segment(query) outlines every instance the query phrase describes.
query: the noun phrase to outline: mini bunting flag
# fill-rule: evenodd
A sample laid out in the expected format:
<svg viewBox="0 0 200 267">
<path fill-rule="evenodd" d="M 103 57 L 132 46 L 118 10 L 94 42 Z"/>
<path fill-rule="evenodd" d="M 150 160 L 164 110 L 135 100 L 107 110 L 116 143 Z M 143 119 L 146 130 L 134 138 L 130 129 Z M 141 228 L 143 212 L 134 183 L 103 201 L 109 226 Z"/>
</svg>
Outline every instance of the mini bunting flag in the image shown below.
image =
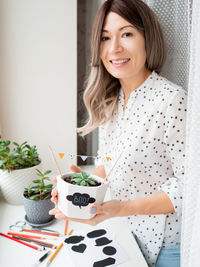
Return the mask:
<svg viewBox="0 0 200 267">
<path fill-rule="evenodd" d="M 75 155 L 71 154 L 69 154 L 70 158 L 73 159 Z"/>
<path fill-rule="evenodd" d="M 58 153 L 61 159 L 64 157 L 64 153 Z"/>
<path fill-rule="evenodd" d="M 106 157 L 106 160 L 109 161 L 110 159 L 110 157 Z"/>
<path fill-rule="evenodd" d="M 81 156 L 83 155 L 80 156 L 83 161 L 85 161 L 87 158 L 87 156 Z"/>
</svg>

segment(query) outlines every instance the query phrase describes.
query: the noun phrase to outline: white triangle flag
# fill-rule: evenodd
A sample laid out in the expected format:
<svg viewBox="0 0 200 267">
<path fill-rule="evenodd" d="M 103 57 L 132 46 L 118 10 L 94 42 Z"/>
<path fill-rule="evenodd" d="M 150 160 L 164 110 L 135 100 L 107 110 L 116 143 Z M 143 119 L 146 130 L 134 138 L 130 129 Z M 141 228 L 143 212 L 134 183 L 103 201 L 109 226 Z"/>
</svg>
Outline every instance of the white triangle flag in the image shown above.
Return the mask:
<svg viewBox="0 0 200 267">
<path fill-rule="evenodd" d="M 85 161 L 87 158 L 87 156 L 80 156 L 83 161 Z"/>
</svg>

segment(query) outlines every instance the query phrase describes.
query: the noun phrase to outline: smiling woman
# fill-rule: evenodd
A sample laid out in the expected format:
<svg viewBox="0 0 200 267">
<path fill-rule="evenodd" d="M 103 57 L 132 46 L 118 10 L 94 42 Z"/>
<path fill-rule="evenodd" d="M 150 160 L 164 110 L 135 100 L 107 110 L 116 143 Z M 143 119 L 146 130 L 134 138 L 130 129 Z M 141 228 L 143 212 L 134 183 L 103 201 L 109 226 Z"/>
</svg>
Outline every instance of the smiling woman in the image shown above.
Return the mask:
<svg viewBox="0 0 200 267">
<path fill-rule="evenodd" d="M 89 116 L 87 124 L 78 130 L 83 136 L 99 127 L 99 145 L 97 167 L 94 174 L 108 179 L 112 200 L 96 205 L 92 204 L 87 210 L 95 216 L 90 219 L 83 219 L 69 218 L 73 220 L 94 225 L 112 217 L 125 216 L 131 232 L 136 239 L 144 255 L 149 266 L 180 267 L 180 235 L 182 208 L 185 150 L 185 131 L 187 96 L 182 88 L 159 75 L 165 59 L 164 44 L 162 32 L 156 17 L 150 8 L 141 0 L 106 0 L 98 11 L 93 26 L 91 45 L 91 68 L 84 96 L 84 100 Z M 57 208 L 51 211 L 57 218 L 70 219 Z M 57 204 L 58 194 L 56 187 L 52 193 L 52 200 Z M 120 154 L 121 156 L 110 175 L 110 169 Z M 77 172 L 81 169 L 76 166 L 70 166 L 72 171 Z M 108 162 L 105 157 L 111 158 Z"/>
</svg>

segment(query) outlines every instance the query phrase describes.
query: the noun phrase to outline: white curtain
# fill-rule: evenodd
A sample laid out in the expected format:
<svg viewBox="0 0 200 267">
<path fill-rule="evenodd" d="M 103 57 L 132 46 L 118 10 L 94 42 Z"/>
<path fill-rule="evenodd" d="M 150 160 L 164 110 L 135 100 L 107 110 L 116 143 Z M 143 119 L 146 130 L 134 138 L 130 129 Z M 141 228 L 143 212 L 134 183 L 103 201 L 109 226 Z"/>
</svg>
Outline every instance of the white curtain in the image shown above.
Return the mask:
<svg viewBox="0 0 200 267">
<path fill-rule="evenodd" d="M 200 266 L 200 72 L 200 4 L 200 0 L 193 0 L 192 7 L 191 33 L 190 52 L 190 66 L 188 90 L 188 106 L 187 129 L 186 164 L 185 186 L 183 212 L 182 239 L 182 267 L 196 267 Z"/>
<path fill-rule="evenodd" d="M 162 26 L 167 47 L 167 61 L 161 74 L 174 82 L 180 85 L 188 91 L 188 107 L 186 145 L 186 168 L 184 188 L 183 213 L 181 259 L 181 267 L 196 267 L 200 266 L 200 0 L 146 0 L 145 2 L 152 8 L 157 15 Z"/>
</svg>

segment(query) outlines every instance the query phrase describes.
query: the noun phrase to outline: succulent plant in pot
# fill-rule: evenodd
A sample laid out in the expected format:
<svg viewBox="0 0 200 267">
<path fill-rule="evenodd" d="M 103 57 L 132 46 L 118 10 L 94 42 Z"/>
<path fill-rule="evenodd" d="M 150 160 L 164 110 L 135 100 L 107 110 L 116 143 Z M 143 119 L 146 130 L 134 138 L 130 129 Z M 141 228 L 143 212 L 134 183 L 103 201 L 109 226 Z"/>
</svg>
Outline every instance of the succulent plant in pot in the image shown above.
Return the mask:
<svg viewBox="0 0 200 267">
<path fill-rule="evenodd" d="M 101 183 L 92 178 L 90 174 L 86 174 L 85 172 L 80 172 L 82 173 L 75 173 L 70 175 L 72 176 L 67 176 L 64 180 L 69 183 L 78 185 L 83 186 L 97 186 L 101 185 Z"/>
<path fill-rule="evenodd" d="M 89 213 L 89 206 L 93 204 L 100 204 L 103 202 L 108 185 L 107 181 L 100 177 L 92 174 L 87 174 L 82 172 L 80 173 L 70 173 L 64 174 L 61 178 L 61 175 L 57 176 L 58 201 L 58 207 L 65 215 L 69 217 L 87 219 L 92 217 L 93 215 Z"/>
<path fill-rule="evenodd" d="M 46 224 L 50 222 L 51 222 L 54 217 L 55 216 L 49 215 L 49 211 L 53 208 L 54 208 L 54 204 L 51 201 L 51 193 L 53 185 L 54 184 L 47 184 L 45 181 L 50 180 L 48 176 L 46 176 L 52 172 L 49 170 L 42 172 L 41 171 L 37 169 L 35 174 L 41 179 L 35 179 L 31 182 L 34 183 L 30 185 L 24 189 L 23 197 L 24 201 L 24 206 L 26 214 L 26 221 L 30 223 L 31 224 Z"/>
<path fill-rule="evenodd" d="M 35 173 L 35 169 L 41 169 L 41 161 L 35 145 L 31 146 L 26 141 L 19 145 L 17 142 L 12 142 L 9 140 L 2 140 L 0 135 L 0 189 L 3 196 L 5 200 L 11 204 L 18 205 L 23 205 L 22 194 L 25 186 L 28 186 L 33 179 Z"/>
</svg>

